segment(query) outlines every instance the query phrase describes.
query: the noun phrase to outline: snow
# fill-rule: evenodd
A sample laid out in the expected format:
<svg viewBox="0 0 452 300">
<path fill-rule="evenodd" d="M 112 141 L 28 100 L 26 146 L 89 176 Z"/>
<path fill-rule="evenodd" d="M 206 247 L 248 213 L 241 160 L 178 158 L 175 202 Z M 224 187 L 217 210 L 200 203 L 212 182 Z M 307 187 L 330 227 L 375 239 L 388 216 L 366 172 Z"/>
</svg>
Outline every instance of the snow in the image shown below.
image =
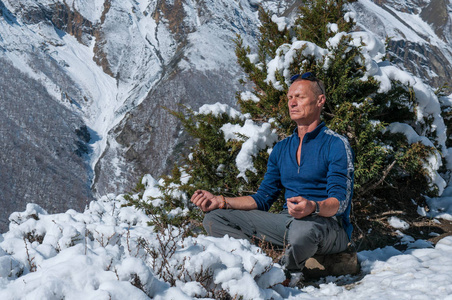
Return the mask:
<svg viewBox="0 0 452 300">
<path fill-rule="evenodd" d="M 338 25 L 334 23 L 330 23 L 326 25 L 328 26 L 327 27 L 330 32 L 337 33 L 339 29 L 338 30 Z"/>
<path fill-rule="evenodd" d="M 441 196 L 442 197 L 430 198 L 427 199 L 427 203 L 429 206 L 430 210 L 427 214 L 426 212 L 422 215 L 430 216 L 428 217 L 435 216 L 451 221 L 452 221 L 452 186 L 449 181 L 448 185 L 445 189 Z"/>
<path fill-rule="evenodd" d="M 418 13 L 423 9 L 409 9 L 410 3 L 400 2 L 400 10 L 396 9 L 394 4 L 383 4 L 379 7 L 374 1 L 368 0 L 360 0 L 350 5 L 351 13 L 355 15 L 353 17 L 359 27 L 371 32 L 375 32 L 380 38 L 384 39 L 387 37 L 394 41 L 403 40 L 413 44 L 427 44 L 436 46 L 449 61 L 452 57 L 450 50 L 450 44 L 446 41 L 434 31 L 432 26 L 427 23 Z M 424 9 L 430 1 L 423 1 Z M 411 3 L 412 6 L 418 6 L 417 4 Z M 362 9 L 361 13 L 357 12 Z"/>
<path fill-rule="evenodd" d="M 89 207 L 82 213 L 69 210 L 65 213 L 49 214 L 36 204 L 29 204 L 24 212 L 11 213 L 9 231 L 0 235 L 0 299 L 166 299 L 192 299 L 200 297 L 215 298 L 214 287 L 218 294 L 221 289 L 238 298 L 249 299 L 384 299 L 392 297 L 399 299 L 450 299 L 452 292 L 452 237 L 444 237 L 434 247 L 426 240 L 417 240 L 399 231 L 400 242 L 408 246 L 406 251 L 402 252 L 391 246 L 357 253 L 363 274 L 356 276 L 327 277 L 318 281 L 318 287 L 288 288 L 280 284 L 285 278 L 283 270 L 259 249 L 248 241 L 228 237 L 218 238 L 203 236 L 182 238 L 179 229 L 174 228 L 156 233 L 153 227 L 146 224 L 151 219 L 141 211 L 129 206 L 124 206 L 127 202 L 122 194 L 117 196 L 110 194 L 90 203 Z M 147 174 L 142 181 L 146 187 L 145 194 L 159 196 L 155 186 L 158 182 Z M 406 222 L 397 217 L 391 217 L 387 219 L 390 225 L 403 231 L 407 227 Z M 211 280 L 200 282 L 194 279 L 203 274 Z M 152 258 L 152 250 L 157 251 L 159 256 Z M 451 190 L 447 189 L 445 193 L 451 195 Z M 447 212 L 452 214 L 452 206 Z M 164 257 L 169 261 L 164 265 Z"/>
<path fill-rule="evenodd" d="M 278 17 L 275 13 L 271 18 L 272 22 L 276 23 L 278 27 L 278 31 L 282 31 L 281 32 L 286 28 L 289 23 L 289 19 L 288 21 L 287 18 L 283 17 Z"/>
<path fill-rule="evenodd" d="M 389 218 L 388 217 L 388 222 L 390 226 L 391 226 L 394 228 L 403 229 L 407 229 L 409 228 L 409 224 L 405 221 L 400 219 L 400 218 L 393 216 Z"/>
<path fill-rule="evenodd" d="M 104 1 L 102 0 L 68 0 L 64 2 L 69 6 L 72 7 L 88 20 L 93 23 L 97 23 L 95 22 L 101 19 L 102 13 L 104 9 Z"/>
<path fill-rule="evenodd" d="M 223 131 L 226 141 L 233 140 L 243 140 L 242 135 L 248 138 L 242 143 L 241 149 L 236 158 L 236 165 L 240 172 L 238 176 L 247 180 L 245 173 L 248 170 L 255 173 L 258 171 L 254 167 L 252 157 L 256 157 L 260 150 L 262 150 L 268 147 L 272 147 L 278 140 L 278 135 L 275 129 L 272 128 L 270 123 L 263 123 L 261 126 L 248 118 L 243 126 L 236 124 L 231 124 L 229 123 L 225 124 L 221 127 L 221 131 Z"/>
<path fill-rule="evenodd" d="M 388 253 L 381 253 L 389 257 L 378 260 L 374 260 L 371 256 L 372 252 L 360 253 L 360 260 L 366 259 L 362 266 L 365 270 L 369 270 L 373 276 L 365 276 L 360 283 L 360 289 L 363 288 L 362 293 L 356 293 L 355 289 L 350 290 L 350 297 L 356 296 L 361 299 L 385 299 L 396 296 L 399 299 L 449 299 L 452 292 L 452 287 L 446 274 L 442 273 L 446 268 L 450 268 L 452 263 L 451 246 L 452 248 L 452 238 L 448 237 L 438 242 L 435 248 L 419 249 L 409 250 L 402 254 Z M 389 247 L 383 250 L 384 252 L 395 251 Z"/>
<path fill-rule="evenodd" d="M 436 34 L 432 27 L 425 22 L 419 15 L 415 14 L 411 14 L 403 12 L 398 11 L 393 8 L 388 7 L 389 11 L 390 10 L 400 18 L 402 22 L 404 22 L 410 25 L 414 31 L 420 35 L 425 37 L 427 42 L 433 45 L 439 46 L 435 43 L 440 39 L 436 39 Z"/>
<path fill-rule="evenodd" d="M 385 27 L 385 31 L 387 35 L 396 40 L 399 39 L 403 39 L 422 44 L 428 43 L 424 38 L 411 28 L 405 23 L 400 21 L 397 16 L 398 12 L 395 15 L 391 13 L 383 8 L 377 5 L 373 1 L 367 0 L 359 0 L 359 3 L 366 7 L 373 14 L 377 15 L 379 19 Z M 359 23 L 360 27 L 366 28 L 365 24 Z"/>
<path fill-rule="evenodd" d="M 304 47 L 302 51 L 302 55 L 312 55 L 315 59 L 319 60 L 328 53 L 327 50 L 320 47 L 313 43 L 304 41 L 296 41 L 291 44 L 285 44 L 279 47 L 277 56 L 269 62 L 267 67 L 268 73 L 266 82 L 273 84 L 276 89 L 283 90 L 283 86 L 276 80 L 276 75 L 278 72 L 282 72 L 282 75 L 287 79 L 287 83 L 294 74 L 290 74 L 289 70 L 291 65 L 295 63 L 295 59 L 296 51 L 301 49 Z"/>
<path fill-rule="evenodd" d="M 221 115 L 222 114 L 227 114 L 229 117 L 234 118 L 239 118 L 243 120 L 247 118 L 240 112 L 226 104 L 225 104 L 218 102 L 214 104 L 205 104 L 199 108 L 198 114 L 202 114 L 206 115 L 208 114 L 212 114 L 217 117 Z"/>
<path fill-rule="evenodd" d="M 97 160 L 104 150 L 106 145 L 106 137 L 112 125 L 121 120 L 114 114 L 122 104 L 116 96 L 117 92 L 116 80 L 103 72 L 102 68 L 95 63 L 92 59 L 92 50 L 90 47 L 82 46 L 77 42 L 75 38 L 66 34 L 63 38 L 65 45 L 58 48 L 55 56 L 66 62 L 68 66 L 66 69 L 67 73 L 79 83 L 81 88 L 87 92 L 89 99 L 95 99 L 86 110 L 86 121 L 88 126 L 97 132 L 101 138 L 93 144 L 93 154 L 91 164 L 93 170 Z"/>
<path fill-rule="evenodd" d="M 197 114 L 211 114 L 218 117 L 224 113 L 233 119 L 237 118 L 245 122 L 243 125 L 228 123 L 224 124 L 220 129 L 223 133 L 226 141 L 232 140 L 243 141 L 241 148 L 236 158 L 236 165 L 239 171 L 240 171 L 238 177 L 241 177 L 247 180 L 245 173 L 247 171 L 256 172 L 253 162 L 253 157 L 256 157 L 261 150 L 271 147 L 278 141 L 278 136 L 276 130 L 272 128 L 270 123 L 265 122 L 261 124 L 258 124 L 249 118 L 249 115 L 244 115 L 228 105 L 216 102 L 215 104 L 206 104 L 200 107 Z M 241 94 L 244 98 L 255 102 L 259 101 L 257 97 L 249 92 Z"/>
<path fill-rule="evenodd" d="M 256 95 L 249 91 L 244 91 L 246 92 L 241 92 L 240 96 L 243 101 L 252 101 L 256 103 L 260 101 L 260 100 Z"/>
<path fill-rule="evenodd" d="M 393 122 L 385 129 L 393 133 L 402 133 L 406 136 L 409 143 L 413 143 L 420 142 L 427 146 L 434 147 L 433 143 L 425 136 L 419 136 L 412 127 L 407 124 L 397 122 Z M 441 156 L 439 152 L 435 151 L 428 159 L 424 164 L 424 167 L 428 170 L 429 176 L 439 189 L 439 194 L 442 194 L 447 184 L 445 180 L 441 177 L 437 171 L 442 164 L 441 160 Z"/>
<path fill-rule="evenodd" d="M 246 40 L 249 35 L 254 36 L 257 29 L 256 24 L 251 24 L 246 20 L 257 20 L 257 11 L 253 11 L 250 7 L 251 3 L 248 1 L 238 1 L 219 0 L 215 1 L 211 1 L 208 6 L 203 7 L 205 10 L 201 15 L 198 6 L 200 4 L 195 1 L 185 1 L 184 6 L 185 12 L 187 16 L 184 21 L 195 30 L 188 34 L 188 40 L 190 44 L 194 46 L 186 49 L 184 53 L 184 58 L 179 65 L 183 70 L 188 71 L 195 69 L 206 72 L 219 70 L 220 71 L 229 70 L 232 76 L 237 76 L 235 66 L 231 72 L 231 61 L 236 61 L 234 39 L 236 39 L 238 34 L 242 35 Z M 210 15 L 215 15 L 215 18 L 211 18 Z"/>
</svg>

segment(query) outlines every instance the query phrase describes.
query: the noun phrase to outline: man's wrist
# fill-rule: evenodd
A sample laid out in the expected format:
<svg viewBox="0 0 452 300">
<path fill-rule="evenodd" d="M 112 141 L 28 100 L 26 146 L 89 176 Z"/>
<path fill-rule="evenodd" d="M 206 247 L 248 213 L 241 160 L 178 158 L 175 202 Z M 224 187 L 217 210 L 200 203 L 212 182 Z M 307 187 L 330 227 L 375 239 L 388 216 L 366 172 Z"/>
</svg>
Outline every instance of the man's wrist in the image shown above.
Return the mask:
<svg viewBox="0 0 452 300">
<path fill-rule="evenodd" d="M 228 204 L 224 196 L 222 195 L 220 195 L 216 197 L 219 197 L 220 205 L 219 204 L 219 209 L 228 209 Z"/>
<path fill-rule="evenodd" d="M 316 201 L 310 201 L 313 202 L 314 206 L 313 204 L 314 207 L 313 212 L 312 211 L 311 216 L 317 216 L 320 212 L 320 207 L 318 202 Z"/>
</svg>

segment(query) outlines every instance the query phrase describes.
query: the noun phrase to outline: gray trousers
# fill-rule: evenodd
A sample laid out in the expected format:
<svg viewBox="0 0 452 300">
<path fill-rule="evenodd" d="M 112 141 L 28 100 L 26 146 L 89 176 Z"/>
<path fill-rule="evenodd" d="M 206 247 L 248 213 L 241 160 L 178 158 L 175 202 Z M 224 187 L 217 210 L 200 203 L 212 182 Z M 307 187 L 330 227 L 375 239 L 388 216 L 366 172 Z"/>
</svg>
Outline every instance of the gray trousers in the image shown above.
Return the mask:
<svg viewBox="0 0 452 300">
<path fill-rule="evenodd" d="M 347 247 L 349 240 L 345 231 L 335 217 L 328 218 L 317 216 L 309 216 L 302 219 L 296 219 L 289 215 L 287 210 L 280 213 L 271 213 L 259 210 L 253 210 L 249 211 L 237 210 L 216 209 L 206 214 L 203 223 L 203 225 L 209 235 L 216 237 L 221 237 L 227 234 L 231 237 L 242 239 L 247 239 L 251 241 L 262 240 L 269 242 L 274 246 L 281 249 L 286 249 L 284 256 L 283 263 L 288 271 L 298 271 L 302 270 L 307 259 L 317 254 L 331 254 L 344 251 Z"/>
</svg>

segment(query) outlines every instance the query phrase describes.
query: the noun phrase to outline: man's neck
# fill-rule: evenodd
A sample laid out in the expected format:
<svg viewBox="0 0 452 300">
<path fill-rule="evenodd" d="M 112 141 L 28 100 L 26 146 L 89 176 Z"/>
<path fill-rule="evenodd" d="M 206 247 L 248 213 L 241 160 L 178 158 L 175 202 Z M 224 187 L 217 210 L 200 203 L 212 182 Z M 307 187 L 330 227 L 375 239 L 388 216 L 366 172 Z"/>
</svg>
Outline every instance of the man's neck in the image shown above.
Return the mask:
<svg viewBox="0 0 452 300">
<path fill-rule="evenodd" d="M 305 134 L 314 130 L 321 122 L 320 118 L 315 121 L 309 124 L 297 124 L 298 130 L 297 130 L 299 138 L 302 140 Z"/>
</svg>

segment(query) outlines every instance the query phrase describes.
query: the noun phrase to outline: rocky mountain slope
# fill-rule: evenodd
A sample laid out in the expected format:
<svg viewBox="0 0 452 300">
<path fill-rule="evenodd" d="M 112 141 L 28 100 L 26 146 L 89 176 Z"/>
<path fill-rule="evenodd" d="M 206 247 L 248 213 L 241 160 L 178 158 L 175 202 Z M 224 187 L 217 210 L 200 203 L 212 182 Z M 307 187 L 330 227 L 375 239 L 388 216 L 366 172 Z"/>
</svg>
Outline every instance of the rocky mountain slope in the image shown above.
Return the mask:
<svg viewBox="0 0 452 300">
<path fill-rule="evenodd" d="M 181 104 L 197 109 L 201 104 L 220 102 L 234 105 L 236 91 L 242 89 L 237 80 L 244 75 L 236 63 L 233 40 L 238 33 L 252 47 L 258 37 L 258 4 L 290 19 L 300 1 L 230 0 L 207 1 L 181 0 L 36 0 L 0 0 L 0 133 L 2 149 L 0 153 L 0 205 L 4 208 L 0 214 L 0 230 L 4 230 L 11 211 L 23 210 L 26 202 L 36 202 L 52 213 L 72 208 L 79 210 L 94 196 L 127 191 L 136 183 L 141 175 L 149 173 L 156 177 L 166 172 L 180 156 L 181 147 L 186 141 L 179 124 L 164 108 L 179 110 Z M 444 0 L 420 1 L 377 1 L 361 0 L 350 6 L 357 16 L 357 29 L 373 31 L 384 40 L 387 35 L 392 38 L 389 45 L 397 63 L 437 87 L 451 82 L 451 4 Z M 65 195 L 66 203 L 54 203 L 53 196 L 58 193 Z"/>
<path fill-rule="evenodd" d="M 389 48 L 393 56 L 393 62 L 429 83 L 434 87 L 440 87 L 445 84 L 449 85 L 448 92 L 452 92 L 451 66 L 452 58 L 452 4 L 444 0 L 434 0 L 430 1 L 416 0 L 404 1 L 382 0 L 377 1 L 361 0 L 353 4 L 352 8 L 356 13 L 358 29 L 364 29 L 376 33 L 383 41 L 386 37 L 390 38 Z"/>
</svg>

